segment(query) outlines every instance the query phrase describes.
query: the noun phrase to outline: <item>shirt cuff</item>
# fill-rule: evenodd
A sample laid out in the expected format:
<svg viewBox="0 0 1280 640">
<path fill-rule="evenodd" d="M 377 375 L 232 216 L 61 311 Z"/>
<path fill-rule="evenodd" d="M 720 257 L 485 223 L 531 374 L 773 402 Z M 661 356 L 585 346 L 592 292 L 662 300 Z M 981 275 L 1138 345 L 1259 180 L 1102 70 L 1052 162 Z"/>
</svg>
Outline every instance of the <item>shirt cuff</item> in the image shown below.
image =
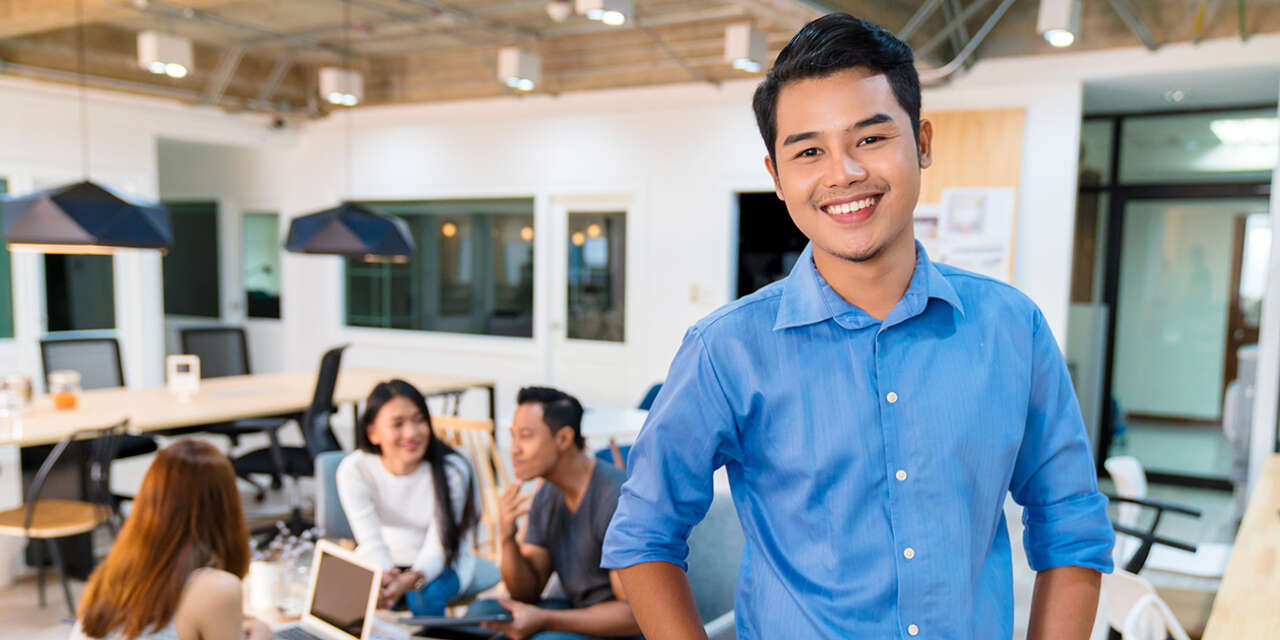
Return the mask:
<svg viewBox="0 0 1280 640">
<path fill-rule="evenodd" d="M 1022 519 L 1024 526 L 1024 547 L 1030 567 L 1037 572 L 1064 566 L 1076 566 L 1093 569 L 1109 574 L 1114 568 L 1112 553 L 1115 538 L 1106 509 L 1108 501 L 1101 493 L 1093 492 L 1048 505 L 1025 505 Z"/>
</svg>

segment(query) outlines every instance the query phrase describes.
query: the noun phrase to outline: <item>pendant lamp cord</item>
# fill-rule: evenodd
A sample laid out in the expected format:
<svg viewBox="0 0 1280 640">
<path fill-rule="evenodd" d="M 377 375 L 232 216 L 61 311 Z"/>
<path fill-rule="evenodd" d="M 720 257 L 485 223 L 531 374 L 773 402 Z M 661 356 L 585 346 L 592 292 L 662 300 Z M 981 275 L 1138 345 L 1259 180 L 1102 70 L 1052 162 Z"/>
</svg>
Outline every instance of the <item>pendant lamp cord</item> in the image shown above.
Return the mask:
<svg viewBox="0 0 1280 640">
<path fill-rule="evenodd" d="M 352 127 L 350 108 L 349 106 L 345 117 L 344 138 L 345 154 L 344 167 L 345 195 L 348 200 L 352 196 L 352 191 L 351 131 Z M 345 71 L 349 74 L 351 70 L 350 50 L 351 36 L 350 0 L 345 0 L 344 5 L 344 46 L 343 57 Z"/>
<path fill-rule="evenodd" d="M 76 44 L 77 48 L 79 84 L 78 90 L 79 100 L 82 172 L 84 180 L 89 180 L 90 165 L 88 128 L 88 110 L 86 90 L 86 54 L 84 38 L 84 27 L 83 0 L 76 0 Z"/>
</svg>

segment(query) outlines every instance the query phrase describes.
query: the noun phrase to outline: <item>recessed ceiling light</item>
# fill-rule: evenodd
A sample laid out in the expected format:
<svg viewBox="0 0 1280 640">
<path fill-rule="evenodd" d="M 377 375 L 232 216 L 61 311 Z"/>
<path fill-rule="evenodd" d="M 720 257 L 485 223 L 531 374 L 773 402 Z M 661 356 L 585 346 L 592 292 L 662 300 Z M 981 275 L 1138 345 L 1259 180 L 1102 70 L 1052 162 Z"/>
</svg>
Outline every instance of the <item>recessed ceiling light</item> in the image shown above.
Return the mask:
<svg viewBox="0 0 1280 640">
<path fill-rule="evenodd" d="M 1164 93 L 1164 97 L 1165 101 L 1174 104 L 1181 103 L 1186 97 L 1185 91 L 1178 89 L 1170 89 Z"/>
</svg>

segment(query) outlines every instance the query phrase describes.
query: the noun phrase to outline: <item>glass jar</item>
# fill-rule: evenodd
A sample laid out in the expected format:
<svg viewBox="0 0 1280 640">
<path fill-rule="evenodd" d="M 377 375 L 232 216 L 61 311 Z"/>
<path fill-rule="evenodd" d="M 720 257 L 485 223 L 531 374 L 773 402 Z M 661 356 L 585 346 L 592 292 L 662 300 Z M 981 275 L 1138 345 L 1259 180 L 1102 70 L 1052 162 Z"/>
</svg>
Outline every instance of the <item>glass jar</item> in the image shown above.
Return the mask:
<svg viewBox="0 0 1280 640">
<path fill-rule="evenodd" d="M 60 370 L 49 373 L 50 392 L 56 409 L 74 409 L 77 404 L 78 397 L 81 391 L 81 374 L 73 370 Z"/>
</svg>

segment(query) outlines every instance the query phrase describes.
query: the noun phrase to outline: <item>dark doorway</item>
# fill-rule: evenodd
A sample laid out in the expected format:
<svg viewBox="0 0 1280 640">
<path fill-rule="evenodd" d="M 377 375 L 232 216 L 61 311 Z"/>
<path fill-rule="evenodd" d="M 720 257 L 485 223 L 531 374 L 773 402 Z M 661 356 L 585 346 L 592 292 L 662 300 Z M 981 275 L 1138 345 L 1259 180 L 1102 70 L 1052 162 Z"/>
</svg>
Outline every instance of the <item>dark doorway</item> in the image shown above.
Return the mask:
<svg viewBox="0 0 1280 640">
<path fill-rule="evenodd" d="M 794 225 L 783 202 L 772 192 L 738 193 L 738 262 L 737 297 L 741 297 L 788 275 L 809 240 Z"/>
</svg>

